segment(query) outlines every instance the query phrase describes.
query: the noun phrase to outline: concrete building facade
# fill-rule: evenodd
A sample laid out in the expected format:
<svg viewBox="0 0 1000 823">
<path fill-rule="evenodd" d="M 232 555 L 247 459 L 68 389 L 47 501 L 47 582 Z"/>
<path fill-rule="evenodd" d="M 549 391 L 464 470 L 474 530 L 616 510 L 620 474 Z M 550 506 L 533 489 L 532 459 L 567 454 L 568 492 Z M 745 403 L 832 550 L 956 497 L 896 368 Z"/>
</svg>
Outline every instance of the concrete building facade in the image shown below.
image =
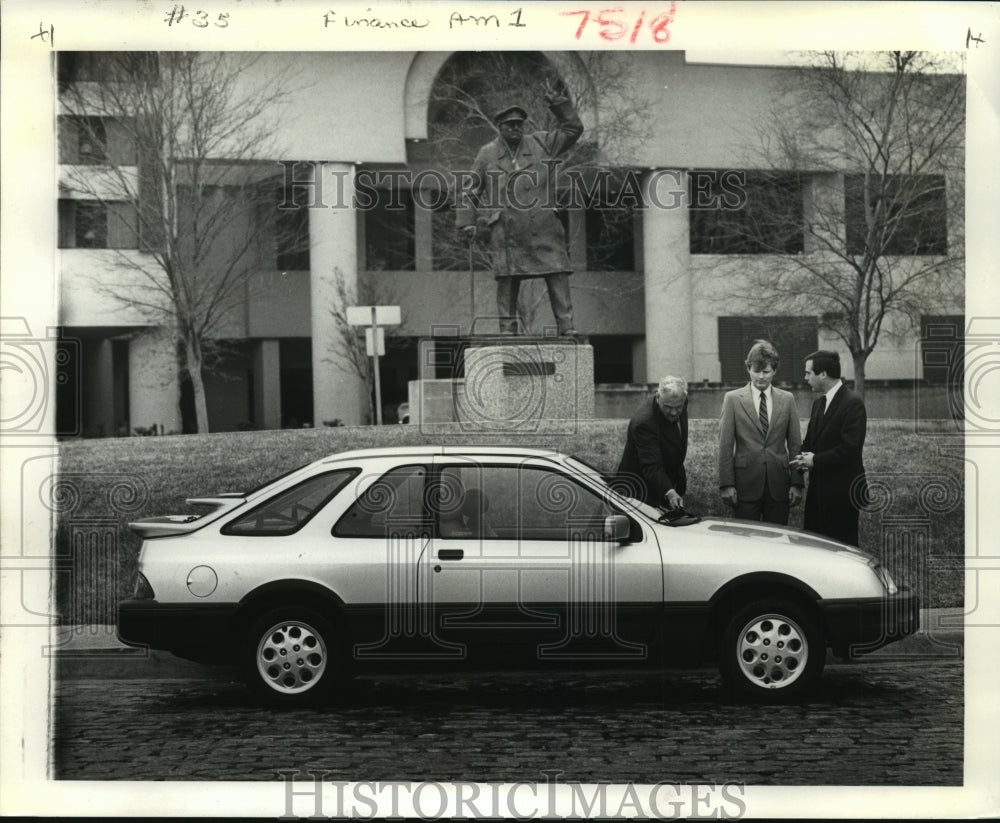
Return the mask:
<svg viewBox="0 0 1000 823">
<path fill-rule="evenodd" d="M 422 149 L 433 136 L 430 109 L 435 84 L 453 53 L 270 53 L 254 70 L 264 73 L 291 64 L 302 82 L 280 114 L 280 156 L 260 157 L 259 163 L 309 198 L 307 254 L 262 253 L 258 272 L 246 282 L 242 304 L 225 319 L 227 358 L 206 381 L 211 430 L 367 423 L 369 402 L 363 382 L 348 364 L 332 310 L 342 303 L 344 289 L 362 304 L 370 300 L 402 306 L 402 324 L 391 332 L 389 350 L 382 362 L 382 395 L 388 421 L 414 378 L 447 376 L 455 342 L 495 315 L 493 280 L 486 270 L 444 263 L 439 237 L 454 228 L 448 207 L 435 200 L 430 209 L 411 191 L 398 209 L 358 206 L 358 192 L 380 172 L 428 169 Z M 785 358 L 780 381 L 799 380 L 802 355 L 820 346 L 841 350 L 848 379 L 853 373 L 843 344 L 822 329 L 823 304 L 792 316 L 760 310 L 759 277 L 780 262 L 773 255 L 713 246 L 713 219 L 691 207 L 692 179 L 718 186 L 728 171 L 754 181 L 752 145 L 761 116 L 787 83 L 789 69 L 689 64 L 682 51 L 629 54 L 632 88 L 646 100 L 648 137 L 631 148 L 623 168 L 639 183 L 647 208 L 570 209 L 565 212 L 577 325 L 592 344 L 598 385 L 646 385 L 671 372 L 695 384 L 730 385 L 745 379 L 741 357 L 755 337 L 776 336 Z M 114 208 L 96 209 L 67 185 L 60 201 L 61 330 L 78 356 L 75 384 L 64 389 L 82 397 L 77 420 L 61 419 L 63 434 L 112 435 L 142 431 L 178 432 L 191 427 L 172 334 L 94 283 L 116 277 L 122 253 L 152 265 Z M 946 353 L 960 344 L 964 309 L 960 295 L 922 320 L 920 330 L 884 339 L 867 363 L 868 381 L 947 381 L 954 378 Z M 102 157 L 129 167 L 136 151 L 118 140 L 113 123 L 103 124 L 104 143 L 95 162 L 63 116 L 59 122 L 61 174 L 99 172 Z M 801 212 L 821 198 L 843 198 L 853 170 L 798 170 L 788 200 Z M 930 256 L 958 255 L 964 230 L 961 215 L 943 207 L 936 238 L 913 254 L 916 265 Z M 553 324 L 541 284 L 532 293 L 531 332 L 544 335 Z M 949 200 L 961 200 L 962 170 L 941 170 Z M 536 55 L 557 70 L 573 71 L 574 53 Z M 440 357 L 421 363 L 419 340 L 438 336 Z M 609 116 L 599 103 L 580 114 L 588 127 Z M 789 255 L 820 253 L 806 242 Z M 611 237 L 600 254 L 596 236 Z M 924 357 L 936 344 L 942 357 Z"/>
</svg>

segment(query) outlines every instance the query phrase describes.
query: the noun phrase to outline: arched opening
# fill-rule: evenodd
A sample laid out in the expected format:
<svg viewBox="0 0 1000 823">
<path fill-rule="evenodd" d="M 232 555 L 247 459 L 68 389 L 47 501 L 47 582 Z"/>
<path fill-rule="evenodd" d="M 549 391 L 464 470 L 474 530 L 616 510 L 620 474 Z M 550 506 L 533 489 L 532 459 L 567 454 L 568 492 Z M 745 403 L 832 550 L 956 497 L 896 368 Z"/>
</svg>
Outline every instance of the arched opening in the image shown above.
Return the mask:
<svg viewBox="0 0 1000 823">
<path fill-rule="evenodd" d="M 499 134 L 492 121 L 498 110 L 516 103 L 529 113 L 524 132 L 551 132 L 559 124 L 546 99 L 546 89 L 555 88 L 571 100 L 585 128 L 582 136 L 560 160 L 557 196 L 573 191 L 564 173 L 572 171 L 580 175 L 575 184 L 588 189 L 578 198 L 559 199 L 557 211 L 564 228 L 571 269 L 574 307 L 595 351 L 595 368 L 608 381 L 613 371 L 618 383 L 632 380 L 632 350 L 642 336 L 629 318 L 642 317 L 641 220 L 634 197 L 619 197 L 624 176 L 631 173 L 648 132 L 648 108 L 639 90 L 633 58 L 628 53 L 526 52 L 423 52 L 413 56 L 404 91 L 407 176 L 389 180 L 388 174 L 377 192 L 377 204 L 365 213 L 363 266 L 367 277 L 386 293 L 413 296 L 407 322 L 422 332 L 439 328 L 458 335 L 482 333 L 478 318 L 485 318 L 485 329 L 496 314 L 496 286 L 482 245 L 469 243 L 456 229 L 455 198 L 456 173 L 471 169 L 476 153 Z M 520 315 L 534 334 L 553 324 L 544 280 L 523 283 Z M 450 298 L 430 306 L 427 296 L 430 282 L 448 290 Z M 606 310 L 609 303 L 619 307 L 613 314 Z M 442 355 L 441 361 L 458 362 L 452 357 Z M 420 374 L 428 377 L 425 363 Z"/>
<path fill-rule="evenodd" d="M 514 104 L 524 107 L 529 116 L 525 131 L 544 130 L 551 127 L 553 119 L 545 100 L 546 89 L 555 88 L 574 101 L 587 128 L 570 161 L 577 164 L 595 156 L 594 124 L 596 117 L 589 73 L 571 57 L 556 57 L 540 52 L 455 52 L 441 64 L 426 95 L 427 139 L 411 145 L 411 162 L 419 166 L 451 170 L 468 166 L 479 147 L 498 135 L 491 119 L 502 108 Z"/>
</svg>

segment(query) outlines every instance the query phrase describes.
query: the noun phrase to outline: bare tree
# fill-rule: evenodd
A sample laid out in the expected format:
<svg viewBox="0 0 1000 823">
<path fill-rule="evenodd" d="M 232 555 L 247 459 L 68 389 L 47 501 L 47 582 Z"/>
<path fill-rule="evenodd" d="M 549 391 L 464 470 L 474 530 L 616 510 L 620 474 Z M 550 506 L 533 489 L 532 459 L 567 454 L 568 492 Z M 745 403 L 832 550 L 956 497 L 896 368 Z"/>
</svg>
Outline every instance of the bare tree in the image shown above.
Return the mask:
<svg viewBox="0 0 1000 823">
<path fill-rule="evenodd" d="M 963 193 L 959 187 L 964 159 L 964 77 L 932 54 L 899 51 L 861 54 L 828 52 L 816 55 L 813 64 L 791 71 L 788 86 L 759 126 L 760 149 L 747 166 L 775 170 L 748 174 L 745 204 L 729 213 L 710 217 L 718 234 L 703 251 L 734 251 L 772 254 L 767 267 L 752 266 L 750 291 L 771 314 L 821 314 L 820 325 L 838 336 L 852 355 L 856 390 L 864 392 L 866 361 L 883 337 L 919 326 L 921 314 L 941 313 L 961 302 L 963 283 Z"/>
<path fill-rule="evenodd" d="M 102 53 L 92 64 L 94 75 L 71 78 L 60 87 L 60 140 L 88 148 L 81 164 L 67 166 L 65 194 L 93 209 L 108 231 L 127 235 L 125 242 L 95 243 L 93 247 L 118 246 L 114 258 L 117 274 L 103 273 L 95 287 L 174 334 L 180 374 L 191 380 L 198 432 L 209 430 L 203 375 L 213 367 L 218 342 L 235 310 L 245 304 L 252 274 L 275 267 L 269 239 L 287 252 L 306 243 L 305 223 L 278 209 L 281 179 L 274 136 L 281 121 L 279 110 L 290 91 L 291 77 L 287 71 L 262 70 L 263 55 L 237 53 Z M 77 205 L 76 220 L 95 218 Z"/>
</svg>

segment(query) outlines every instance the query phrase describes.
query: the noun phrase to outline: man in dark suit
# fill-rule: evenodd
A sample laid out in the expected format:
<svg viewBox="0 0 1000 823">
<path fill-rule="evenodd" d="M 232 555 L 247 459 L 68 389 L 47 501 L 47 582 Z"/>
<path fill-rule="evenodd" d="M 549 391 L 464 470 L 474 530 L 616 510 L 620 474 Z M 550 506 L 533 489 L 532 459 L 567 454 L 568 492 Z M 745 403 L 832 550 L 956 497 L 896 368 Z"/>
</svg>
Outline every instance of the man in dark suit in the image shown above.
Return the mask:
<svg viewBox="0 0 1000 823">
<path fill-rule="evenodd" d="M 626 494 L 654 506 L 676 509 L 683 507 L 683 496 L 686 491 L 686 475 L 684 465 L 688 442 L 687 383 L 682 377 L 666 376 L 661 380 L 653 397 L 643 403 L 629 423 L 624 451 L 617 470 L 617 486 Z"/>
<path fill-rule="evenodd" d="M 719 470 L 720 493 L 724 501 L 733 507 L 735 517 L 787 525 L 790 507 L 799 504 L 804 483 L 801 474 L 789 468 L 789 460 L 798 454 L 801 444 L 801 431 L 797 408 L 792 393 L 771 386 L 780 361 L 777 351 L 769 341 L 757 340 L 751 348 L 745 361 L 751 381 L 741 389 L 728 392 L 724 398 L 720 423 Z"/>
<path fill-rule="evenodd" d="M 867 501 L 867 484 L 862 455 L 867 425 L 866 409 L 861 398 L 842 384 L 840 358 L 836 352 L 821 350 L 807 356 L 805 364 L 805 377 L 813 392 L 820 395 L 813 405 L 802 453 L 793 465 L 797 469 L 810 471 L 804 514 L 804 528 L 855 546 L 859 545 L 859 510 Z"/>
</svg>

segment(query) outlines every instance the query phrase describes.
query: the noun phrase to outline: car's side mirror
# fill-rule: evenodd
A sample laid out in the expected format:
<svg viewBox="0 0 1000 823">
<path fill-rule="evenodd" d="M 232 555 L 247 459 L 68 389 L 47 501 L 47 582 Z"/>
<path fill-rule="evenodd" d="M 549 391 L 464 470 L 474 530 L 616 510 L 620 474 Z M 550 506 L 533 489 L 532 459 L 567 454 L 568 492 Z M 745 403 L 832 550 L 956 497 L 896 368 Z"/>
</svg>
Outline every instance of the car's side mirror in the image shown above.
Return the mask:
<svg viewBox="0 0 1000 823">
<path fill-rule="evenodd" d="M 629 539 L 631 531 L 631 527 L 629 519 L 625 515 L 619 514 L 613 514 L 605 518 L 604 531 L 604 538 L 608 541 L 612 541 L 620 543 L 625 542 Z"/>
</svg>

